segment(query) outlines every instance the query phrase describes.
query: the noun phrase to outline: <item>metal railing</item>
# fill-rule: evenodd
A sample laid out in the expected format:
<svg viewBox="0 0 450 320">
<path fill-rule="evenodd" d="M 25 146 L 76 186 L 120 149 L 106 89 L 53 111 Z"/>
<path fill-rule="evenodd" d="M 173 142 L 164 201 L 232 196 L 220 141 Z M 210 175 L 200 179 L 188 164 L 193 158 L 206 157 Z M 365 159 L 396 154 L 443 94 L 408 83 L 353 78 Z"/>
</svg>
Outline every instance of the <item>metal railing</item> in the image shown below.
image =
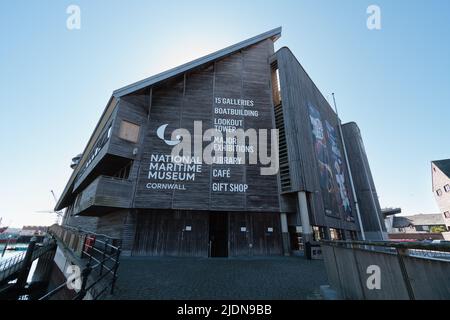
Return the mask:
<svg viewBox="0 0 450 320">
<path fill-rule="evenodd" d="M 26 252 L 22 252 L 20 253 L 15 255 L 9 258 L 2 261 L 0 261 L 0 283 L 12 276 L 14 274 L 21 270 L 23 262 L 25 258 Z"/>
<path fill-rule="evenodd" d="M 446 244 L 421 243 L 417 242 L 405 243 L 378 241 L 321 241 L 322 251 L 331 287 L 337 291 L 339 297 L 343 299 L 395 299 L 399 300 L 432 299 L 450 299 L 450 245 Z M 367 284 L 375 278 L 370 278 L 374 266 L 379 272 L 379 288 L 374 288 Z"/>
<path fill-rule="evenodd" d="M 77 256 L 82 261 L 83 267 L 81 274 L 81 287 L 72 299 L 77 300 L 82 300 L 88 292 L 91 294 L 92 299 L 96 300 L 109 290 L 109 294 L 114 294 L 114 289 L 117 278 L 117 272 L 120 262 L 119 262 L 121 251 L 121 240 L 104 235 L 84 231 L 79 229 L 63 226 L 55 225 L 49 228 L 49 233 L 53 235 Z M 54 289 L 38 300 L 47 300 L 51 298 L 66 287 L 67 283 L 65 282 Z"/>
<path fill-rule="evenodd" d="M 438 243 L 416 242 L 406 242 L 384 241 L 338 241 L 322 240 L 321 243 L 334 245 L 339 246 L 365 246 L 384 247 L 406 249 L 413 249 L 430 250 L 444 252 L 450 252 L 450 244 L 443 243 L 437 244 Z"/>
<path fill-rule="evenodd" d="M 4 282 L 20 272 L 24 266 L 23 263 L 24 263 L 27 252 L 28 251 L 24 251 L 0 262 L 0 283 Z M 35 247 L 34 248 L 31 258 L 31 262 L 39 258 L 51 250 L 55 248 L 56 244 L 50 240 L 48 242 L 43 244 Z"/>
</svg>

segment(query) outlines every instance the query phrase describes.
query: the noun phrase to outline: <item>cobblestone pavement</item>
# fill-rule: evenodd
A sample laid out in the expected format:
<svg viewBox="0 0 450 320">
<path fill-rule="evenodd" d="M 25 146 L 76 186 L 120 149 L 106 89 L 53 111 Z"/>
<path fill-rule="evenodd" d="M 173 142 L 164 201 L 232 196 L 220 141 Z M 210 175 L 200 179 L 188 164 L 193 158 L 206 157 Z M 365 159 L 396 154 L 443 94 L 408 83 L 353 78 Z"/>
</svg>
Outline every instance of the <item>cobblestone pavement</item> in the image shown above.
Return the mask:
<svg viewBox="0 0 450 320">
<path fill-rule="evenodd" d="M 282 300 L 320 299 L 320 286 L 327 284 L 326 272 L 323 261 L 309 261 L 301 257 L 249 258 L 209 259 L 177 258 L 132 258 L 122 257 L 115 294 L 108 299 L 191 300 L 261 300 L 269 299 Z"/>
</svg>

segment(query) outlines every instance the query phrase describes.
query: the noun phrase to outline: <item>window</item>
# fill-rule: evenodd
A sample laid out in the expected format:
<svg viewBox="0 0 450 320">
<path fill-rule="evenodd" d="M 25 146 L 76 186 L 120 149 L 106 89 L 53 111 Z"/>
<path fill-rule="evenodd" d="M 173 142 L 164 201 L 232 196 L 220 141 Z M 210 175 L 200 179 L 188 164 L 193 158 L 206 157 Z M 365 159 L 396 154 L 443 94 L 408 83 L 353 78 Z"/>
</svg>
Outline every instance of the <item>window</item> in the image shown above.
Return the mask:
<svg viewBox="0 0 450 320">
<path fill-rule="evenodd" d="M 82 194 L 78 194 L 77 196 L 74 204 L 73 206 L 74 210 L 75 208 L 78 209 L 79 205 L 81 200 Z"/>
<path fill-rule="evenodd" d="M 327 238 L 326 235 L 326 229 L 325 227 L 321 227 L 313 226 L 313 240 L 315 241 L 319 241 L 324 240 Z"/>
<path fill-rule="evenodd" d="M 342 240 L 344 239 L 343 235 L 342 230 L 330 228 L 330 232 L 331 240 Z"/>
<path fill-rule="evenodd" d="M 140 126 L 124 120 L 122 120 L 120 127 L 119 136 L 120 138 L 133 143 L 137 143 L 139 138 Z"/>
<path fill-rule="evenodd" d="M 428 232 L 430 231 L 430 227 L 428 226 L 422 225 L 424 226 L 416 226 L 416 231 L 421 232 Z"/>
<path fill-rule="evenodd" d="M 438 189 L 436 192 L 436 193 L 438 196 L 442 196 L 443 193 L 441 189 Z"/>
<path fill-rule="evenodd" d="M 447 211 L 445 212 L 444 213 L 445 218 L 450 219 L 450 211 Z"/>
<path fill-rule="evenodd" d="M 129 176 L 133 162 L 134 161 L 130 161 L 129 163 L 113 175 L 114 178 L 122 179 L 125 180 L 129 178 Z"/>
<path fill-rule="evenodd" d="M 349 234 L 350 232 L 350 237 L 352 241 L 354 241 L 358 240 L 357 232 L 355 231 L 350 231 Z"/>
<path fill-rule="evenodd" d="M 445 193 L 446 191 L 447 193 L 450 192 L 450 184 L 448 184 L 444 186 Z"/>
</svg>

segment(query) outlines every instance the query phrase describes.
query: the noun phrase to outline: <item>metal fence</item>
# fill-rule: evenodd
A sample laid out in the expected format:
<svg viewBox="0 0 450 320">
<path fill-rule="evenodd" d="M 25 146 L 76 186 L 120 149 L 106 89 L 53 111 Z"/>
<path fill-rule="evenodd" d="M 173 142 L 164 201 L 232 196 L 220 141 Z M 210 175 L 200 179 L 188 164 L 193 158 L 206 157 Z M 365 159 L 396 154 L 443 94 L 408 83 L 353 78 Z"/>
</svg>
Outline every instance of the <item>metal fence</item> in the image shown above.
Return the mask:
<svg viewBox="0 0 450 320">
<path fill-rule="evenodd" d="M 0 262 L 0 285 L 12 279 L 18 275 L 18 273 L 26 266 L 24 265 L 27 252 L 28 251 L 24 251 L 13 256 Z M 29 261 L 32 262 L 55 248 L 56 244 L 55 242 L 49 239 L 48 241 L 41 244 L 35 246 Z M 27 249 L 30 250 L 30 247 Z"/>
<path fill-rule="evenodd" d="M 445 300 L 450 299 L 450 245 L 446 244 L 406 243 L 382 242 L 339 241 L 321 241 L 322 251 L 330 285 L 337 293 L 339 299 L 364 300 Z"/>
<path fill-rule="evenodd" d="M 10 277 L 14 274 L 21 270 L 23 262 L 25 258 L 26 252 L 22 252 L 20 253 L 15 255 L 11 257 L 0 262 L 0 283 L 1 283 Z"/>
<path fill-rule="evenodd" d="M 110 295 L 114 293 L 114 289 L 117 278 L 117 273 L 121 251 L 121 240 L 107 236 L 69 227 L 55 225 L 49 228 L 49 233 L 59 240 L 79 258 L 83 268 L 81 275 L 82 285 L 78 292 L 74 295 L 73 300 L 83 300 L 89 291 L 92 299 L 96 300 L 109 290 Z M 50 299 L 66 287 L 68 283 L 64 282 L 39 299 L 46 300 Z"/>
</svg>

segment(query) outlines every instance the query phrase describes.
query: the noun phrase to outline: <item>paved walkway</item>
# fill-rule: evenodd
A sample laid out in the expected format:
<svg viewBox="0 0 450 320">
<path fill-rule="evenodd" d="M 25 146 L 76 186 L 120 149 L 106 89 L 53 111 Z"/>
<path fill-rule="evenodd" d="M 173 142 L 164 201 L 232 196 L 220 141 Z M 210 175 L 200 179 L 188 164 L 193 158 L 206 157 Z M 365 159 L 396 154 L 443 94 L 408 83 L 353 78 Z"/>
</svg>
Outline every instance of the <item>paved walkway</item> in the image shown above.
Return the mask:
<svg viewBox="0 0 450 320">
<path fill-rule="evenodd" d="M 279 300 L 320 299 L 319 290 L 321 285 L 328 284 L 324 265 L 322 261 L 309 261 L 300 257 L 209 259 L 171 258 L 130 258 L 122 257 L 115 293 L 110 299 L 189 300 L 263 300 L 268 299 Z"/>
</svg>

